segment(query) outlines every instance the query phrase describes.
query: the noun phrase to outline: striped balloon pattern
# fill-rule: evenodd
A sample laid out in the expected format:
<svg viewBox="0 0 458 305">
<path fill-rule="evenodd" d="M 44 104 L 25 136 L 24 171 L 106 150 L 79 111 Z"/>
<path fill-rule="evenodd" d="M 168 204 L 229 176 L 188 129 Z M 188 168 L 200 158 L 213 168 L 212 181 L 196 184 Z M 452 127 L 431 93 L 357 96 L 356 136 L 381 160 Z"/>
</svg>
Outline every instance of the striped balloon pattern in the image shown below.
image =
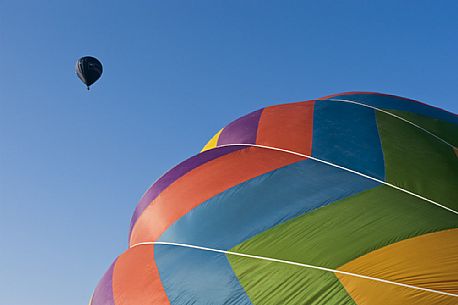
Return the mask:
<svg viewBox="0 0 458 305">
<path fill-rule="evenodd" d="M 458 304 L 458 137 L 458 118 L 455 114 L 412 100 L 385 94 L 362 92 L 349 92 L 308 101 L 271 106 L 255 111 L 232 122 L 218 132 L 199 153 L 170 170 L 148 189 L 139 202 L 132 218 L 128 250 L 116 259 L 100 281 L 93 294 L 90 305 L 148 305 L 223 304 L 227 305 L 330 304 Z"/>
</svg>

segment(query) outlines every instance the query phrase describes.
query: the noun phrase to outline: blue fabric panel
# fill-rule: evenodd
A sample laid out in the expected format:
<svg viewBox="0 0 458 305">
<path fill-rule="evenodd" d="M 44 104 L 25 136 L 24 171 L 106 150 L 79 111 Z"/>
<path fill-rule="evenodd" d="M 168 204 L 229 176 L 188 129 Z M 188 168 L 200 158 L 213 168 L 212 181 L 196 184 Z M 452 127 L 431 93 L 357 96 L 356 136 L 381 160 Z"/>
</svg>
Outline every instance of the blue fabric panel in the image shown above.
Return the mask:
<svg viewBox="0 0 458 305">
<path fill-rule="evenodd" d="M 221 304 L 230 305 L 252 305 L 249 299 L 232 270 L 227 258 L 224 254 L 174 246 L 164 245 L 155 245 L 155 261 L 159 271 L 162 284 L 172 305 L 186 305 L 190 304 L 197 305 Z"/>
<path fill-rule="evenodd" d="M 378 94 L 351 94 L 347 95 L 341 95 L 330 98 L 333 99 L 347 99 L 386 110 L 392 109 L 395 110 L 407 111 L 426 116 L 447 121 L 453 123 L 458 124 L 458 116 L 447 111 L 414 101 L 394 96 Z"/>
<path fill-rule="evenodd" d="M 247 181 L 231 188 L 199 205 L 177 221 L 160 237 L 159 241 L 186 243 L 220 249 L 227 250 L 255 235 L 306 212 L 377 186 L 376 182 L 334 167 L 308 159 L 270 172 Z"/>
<path fill-rule="evenodd" d="M 341 103 L 329 101 L 316 101 L 314 111 L 313 133 L 312 146 L 312 156 L 346 167 L 379 179 L 384 180 L 385 174 L 383 153 L 376 123 L 375 110 L 369 108 L 347 103 Z"/>
</svg>

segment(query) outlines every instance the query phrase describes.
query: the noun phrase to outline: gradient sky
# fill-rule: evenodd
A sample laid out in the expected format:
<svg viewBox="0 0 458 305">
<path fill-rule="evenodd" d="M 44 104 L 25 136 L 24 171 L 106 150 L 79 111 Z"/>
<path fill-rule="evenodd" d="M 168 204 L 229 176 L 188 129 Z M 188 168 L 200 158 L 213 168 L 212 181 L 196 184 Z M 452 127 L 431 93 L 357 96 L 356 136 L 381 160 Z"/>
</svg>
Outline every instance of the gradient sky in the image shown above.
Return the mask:
<svg viewBox="0 0 458 305">
<path fill-rule="evenodd" d="M 130 218 L 137 202 L 145 190 L 168 169 L 196 153 L 216 131 L 235 118 L 267 105 L 311 99 L 344 91 L 378 91 L 416 99 L 458 113 L 457 89 L 458 81 L 458 1 L 288 1 L 248 0 L 156 1 L 150 0 L 124 1 L 0 0 L 0 305 L 86 305 L 94 287 L 114 258 L 126 248 Z M 74 65 L 77 59 L 85 55 L 97 56 L 104 65 L 104 74 L 89 92 L 74 74 Z"/>
</svg>

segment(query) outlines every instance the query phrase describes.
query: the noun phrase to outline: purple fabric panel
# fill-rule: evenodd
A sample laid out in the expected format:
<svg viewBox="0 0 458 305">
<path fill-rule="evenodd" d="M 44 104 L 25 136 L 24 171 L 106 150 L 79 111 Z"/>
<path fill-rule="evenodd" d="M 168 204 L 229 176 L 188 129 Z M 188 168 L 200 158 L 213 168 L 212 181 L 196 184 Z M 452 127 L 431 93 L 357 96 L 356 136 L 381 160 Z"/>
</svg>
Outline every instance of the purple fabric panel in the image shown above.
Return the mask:
<svg viewBox="0 0 458 305">
<path fill-rule="evenodd" d="M 263 109 L 260 109 L 238 119 L 232 122 L 223 129 L 219 137 L 218 141 L 218 145 L 231 144 L 255 144 L 256 142 L 258 124 L 260 119 L 261 115 Z"/>
<path fill-rule="evenodd" d="M 90 305 L 115 305 L 113 296 L 112 283 L 112 279 L 114 267 L 116 260 L 110 267 L 104 275 L 98 284 L 94 292 L 91 303 Z"/>
<path fill-rule="evenodd" d="M 233 146 L 229 147 L 217 148 L 205 151 L 186 160 L 170 170 L 154 183 L 143 196 L 139 202 L 133 215 L 131 220 L 130 231 L 131 231 L 136 221 L 149 204 L 167 187 L 183 175 L 195 168 L 207 162 L 232 152 L 247 147 L 239 146 Z"/>
</svg>

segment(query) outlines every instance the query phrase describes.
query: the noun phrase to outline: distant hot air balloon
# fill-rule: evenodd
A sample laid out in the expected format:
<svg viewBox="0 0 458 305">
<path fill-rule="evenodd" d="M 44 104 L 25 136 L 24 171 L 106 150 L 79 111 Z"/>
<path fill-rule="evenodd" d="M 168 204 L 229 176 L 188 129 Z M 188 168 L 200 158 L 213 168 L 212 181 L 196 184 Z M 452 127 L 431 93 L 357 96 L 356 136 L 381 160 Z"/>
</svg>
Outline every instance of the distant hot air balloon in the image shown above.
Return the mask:
<svg viewBox="0 0 458 305">
<path fill-rule="evenodd" d="M 97 59 L 90 56 L 86 56 L 79 59 L 76 63 L 75 71 L 77 75 L 87 87 L 88 91 L 91 85 L 99 79 L 103 72 L 103 68 L 101 62 Z"/>
<path fill-rule="evenodd" d="M 90 305 L 177 305 L 194 304 L 265 305 L 344 304 L 348 305 L 439 304 L 458 304 L 458 154 L 458 118 L 455 114 L 411 100 L 390 95 L 357 92 L 340 94 L 309 101 L 266 107 L 235 120 L 219 131 L 199 153 L 171 169 L 147 190 L 139 202 L 132 218 L 128 249 L 117 258 L 102 278 L 94 292 Z"/>
</svg>

